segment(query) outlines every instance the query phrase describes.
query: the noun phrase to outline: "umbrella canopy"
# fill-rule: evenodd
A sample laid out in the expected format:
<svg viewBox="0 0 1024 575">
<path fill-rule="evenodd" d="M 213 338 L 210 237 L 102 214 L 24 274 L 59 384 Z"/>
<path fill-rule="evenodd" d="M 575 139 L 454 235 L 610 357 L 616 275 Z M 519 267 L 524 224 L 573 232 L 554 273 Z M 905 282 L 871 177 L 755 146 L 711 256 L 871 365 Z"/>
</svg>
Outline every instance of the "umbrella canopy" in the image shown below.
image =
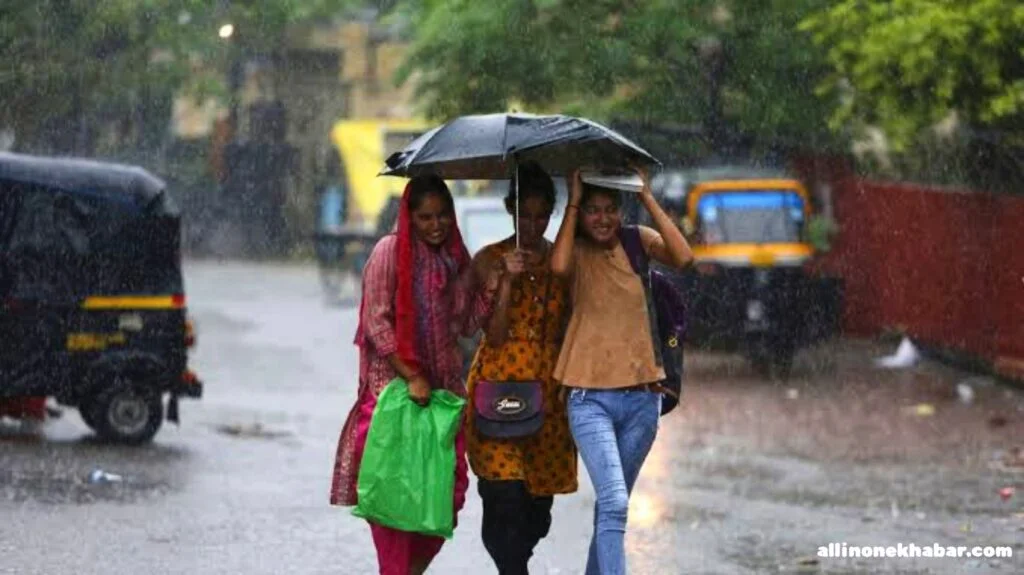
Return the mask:
<svg viewBox="0 0 1024 575">
<path fill-rule="evenodd" d="M 431 173 L 446 179 L 512 179 L 516 163 L 536 160 L 551 176 L 566 176 L 580 166 L 599 166 L 604 169 L 619 169 L 631 171 L 631 165 L 660 165 L 659 161 L 648 152 L 620 134 L 591 120 L 561 115 L 538 115 L 514 113 L 463 116 L 433 129 L 413 141 L 404 149 L 391 155 L 382 174 L 409 177 Z"/>
</svg>

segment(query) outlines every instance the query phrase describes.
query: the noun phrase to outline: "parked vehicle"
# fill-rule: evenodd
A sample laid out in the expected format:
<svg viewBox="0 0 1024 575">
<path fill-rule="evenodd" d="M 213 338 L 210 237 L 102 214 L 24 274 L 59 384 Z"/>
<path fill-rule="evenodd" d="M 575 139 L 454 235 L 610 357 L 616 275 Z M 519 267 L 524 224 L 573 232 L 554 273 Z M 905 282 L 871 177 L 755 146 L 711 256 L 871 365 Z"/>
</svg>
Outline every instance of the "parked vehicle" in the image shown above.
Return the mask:
<svg viewBox="0 0 1024 575">
<path fill-rule="evenodd" d="M 195 333 L 187 315 L 180 254 L 181 217 L 163 182 L 140 168 L 80 160 L 44 158 L 0 153 L 0 397 L 53 397 L 61 404 L 78 407 L 84 421 L 102 437 L 133 445 L 152 440 L 165 418 L 177 422 L 179 397 L 200 398 L 204 386 L 188 366 L 188 349 L 195 344 Z"/>
<path fill-rule="evenodd" d="M 808 194 L 800 180 L 780 171 L 728 166 L 666 173 L 653 183 L 660 200 L 676 215 L 694 250 L 696 264 L 677 277 L 688 298 L 688 338 L 690 345 L 740 350 L 764 376 L 788 376 L 796 351 L 833 334 L 838 323 L 839 287 L 836 280 L 810 275 L 805 267 L 815 255 L 804 228 L 813 210 Z"/>
</svg>

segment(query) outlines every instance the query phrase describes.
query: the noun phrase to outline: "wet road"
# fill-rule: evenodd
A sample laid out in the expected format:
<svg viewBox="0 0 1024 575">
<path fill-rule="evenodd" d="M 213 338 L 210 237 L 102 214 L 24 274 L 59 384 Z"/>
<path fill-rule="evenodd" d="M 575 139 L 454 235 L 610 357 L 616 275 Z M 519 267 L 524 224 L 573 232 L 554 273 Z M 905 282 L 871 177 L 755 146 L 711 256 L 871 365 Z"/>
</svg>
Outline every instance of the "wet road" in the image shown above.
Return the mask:
<svg viewBox="0 0 1024 575">
<path fill-rule="evenodd" d="M 190 308 L 197 321 L 200 342 L 193 363 L 207 385 L 203 400 L 182 402 L 182 426 L 165 425 L 152 446 L 128 449 L 96 444 L 74 410 L 47 424 L 40 434 L 0 431 L 0 574 L 99 574 L 374 573 L 374 551 L 365 524 L 326 502 L 336 437 L 356 390 L 355 310 L 325 307 L 315 270 L 304 267 L 198 263 L 188 266 Z M 932 364 L 903 372 L 877 372 L 868 364 L 882 349 L 872 345 L 844 343 L 801 356 L 790 384 L 771 384 L 755 380 L 740 361 L 690 353 L 685 407 L 663 420 L 660 436 L 635 491 L 627 540 L 632 573 L 1014 573 L 1024 571 L 1022 559 L 905 559 L 813 560 L 817 548 L 832 542 L 867 544 L 1015 545 L 1024 554 L 1024 475 L 1009 456 L 1024 440 L 1024 397 L 987 381 L 972 382 L 976 397 L 970 406 L 958 401 L 954 385 L 966 376 Z M 556 499 L 551 535 L 539 545 L 531 569 L 536 574 L 581 574 L 590 531 L 593 494 L 583 468 L 580 493 Z M 450 574 L 494 572 L 478 537 L 481 509 L 473 487 L 454 540 L 447 544 L 429 572 Z M 124 476 L 123 484 L 89 485 L 84 479 L 94 467 Z M 1005 502 L 996 493 L 1009 485 L 1019 490 Z M 924 402 L 935 410 L 907 411 Z"/>
</svg>

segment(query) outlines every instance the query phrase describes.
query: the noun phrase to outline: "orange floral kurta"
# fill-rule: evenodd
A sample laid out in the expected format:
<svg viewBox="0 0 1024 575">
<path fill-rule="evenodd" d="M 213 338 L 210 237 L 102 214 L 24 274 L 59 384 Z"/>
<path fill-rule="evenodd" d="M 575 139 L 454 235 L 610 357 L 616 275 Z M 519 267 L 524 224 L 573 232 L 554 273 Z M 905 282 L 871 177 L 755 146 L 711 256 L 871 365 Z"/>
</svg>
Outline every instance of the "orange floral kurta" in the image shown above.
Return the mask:
<svg viewBox="0 0 1024 575">
<path fill-rule="evenodd" d="M 467 409 L 466 439 L 470 465 L 477 477 L 490 480 L 524 480 L 531 495 L 542 496 L 575 492 L 577 488 L 577 453 L 568 426 L 566 407 L 559 398 L 560 386 L 552 377 L 568 312 L 568 293 L 565 282 L 553 276 L 549 261 L 544 261 L 521 275 L 513 284 L 509 306 L 509 337 L 501 347 L 489 346 L 484 337 L 469 372 L 468 389 L 471 403 L 475 387 L 479 381 L 541 380 L 545 382 L 544 404 L 545 420 L 541 429 L 533 436 L 519 439 L 497 440 L 479 436 L 472 424 L 473 405 Z M 483 248 L 496 258 L 514 248 L 514 243 L 508 241 Z M 541 309 L 551 281 L 546 310 Z"/>
</svg>

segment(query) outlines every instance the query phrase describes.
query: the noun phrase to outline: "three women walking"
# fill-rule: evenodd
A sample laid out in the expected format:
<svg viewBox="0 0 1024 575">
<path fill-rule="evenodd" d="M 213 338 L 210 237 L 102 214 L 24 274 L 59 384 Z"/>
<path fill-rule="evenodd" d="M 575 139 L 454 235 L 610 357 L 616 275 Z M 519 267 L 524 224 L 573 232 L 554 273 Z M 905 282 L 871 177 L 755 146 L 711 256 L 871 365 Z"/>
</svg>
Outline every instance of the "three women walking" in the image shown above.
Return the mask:
<svg viewBox="0 0 1024 575">
<path fill-rule="evenodd" d="M 456 437 L 454 512 L 462 508 L 468 483 L 466 459 L 476 475 L 483 508 L 482 540 L 500 575 L 525 575 L 536 544 L 549 533 L 553 496 L 577 491 L 577 449 L 596 492 L 593 535 L 586 565 L 586 574 L 626 574 L 624 539 L 629 496 L 657 432 L 661 395 L 656 384 L 666 376 L 655 360 L 643 286 L 622 246 L 621 194 L 611 190 L 584 185 L 578 171 L 569 178 L 569 203 L 554 245 L 543 238 L 556 203 L 554 182 L 538 165 L 525 164 L 506 200 L 517 236 L 485 247 L 470 261 L 454 217 L 452 196 L 441 178 L 413 177 L 405 191 L 396 231 L 376 245 L 364 270 L 362 302 L 356 340 L 360 350 L 359 394 L 340 435 L 331 492 L 332 505 L 354 505 L 360 460 L 378 394 L 396 376 L 407 380 L 411 398 L 425 405 L 431 389 L 446 389 L 468 399 L 463 428 Z M 381 574 L 422 574 L 443 545 L 441 538 L 391 529 L 370 522 Z M 640 172 L 644 183 L 640 197 L 656 227 L 638 229 L 645 256 L 668 266 L 683 267 L 693 258 L 685 239 L 654 199 L 646 172 Z M 481 331 L 485 332 L 465 381 L 456 337 Z M 495 417 L 494 412 L 510 405 L 519 417 Z M 499 399 L 493 391 L 510 394 Z"/>
</svg>

